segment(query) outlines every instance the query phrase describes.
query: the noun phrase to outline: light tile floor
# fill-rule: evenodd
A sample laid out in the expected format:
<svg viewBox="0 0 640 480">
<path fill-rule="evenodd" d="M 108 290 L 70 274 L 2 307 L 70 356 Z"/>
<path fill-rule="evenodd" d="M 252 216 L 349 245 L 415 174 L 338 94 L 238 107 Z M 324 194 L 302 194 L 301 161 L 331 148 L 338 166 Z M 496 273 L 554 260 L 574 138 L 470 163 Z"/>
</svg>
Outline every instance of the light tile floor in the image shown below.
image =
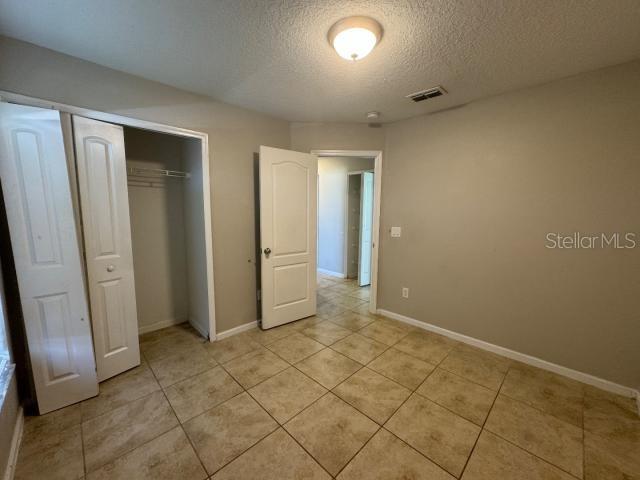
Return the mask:
<svg viewBox="0 0 640 480">
<path fill-rule="evenodd" d="M 433 480 L 562 479 L 640 479 L 640 422 L 634 401 L 604 392 L 549 372 L 532 368 L 431 333 L 367 313 L 368 290 L 350 281 L 319 275 L 318 316 L 266 331 L 255 329 L 212 344 L 207 343 L 185 324 L 141 336 L 142 365 L 100 385 L 100 396 L 47 415 L 27 418 L 16 473 L 16 479 L 269 479 L 429 479 Z"/>
</svg>

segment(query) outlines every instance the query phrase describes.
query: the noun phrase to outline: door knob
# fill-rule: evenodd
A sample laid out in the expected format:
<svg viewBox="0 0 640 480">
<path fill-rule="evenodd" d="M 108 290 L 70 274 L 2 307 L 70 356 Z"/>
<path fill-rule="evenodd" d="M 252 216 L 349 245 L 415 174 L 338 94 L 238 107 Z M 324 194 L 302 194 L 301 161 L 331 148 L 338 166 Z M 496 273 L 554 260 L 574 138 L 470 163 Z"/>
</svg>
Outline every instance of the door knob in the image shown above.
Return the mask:
<svg viewBox="0 0 640 480">
<path fill-rule="evenodd" d="M 106 270 L 109 272 L 113 272 L 115 270 L 115 266 L 110 264 L 110 266 L 109 264 L 106 268 Z"/>
<path fill-rule="evenodd" d="M 271 249 L 270 248 L 266 248 L 265 250 L 264 248 L 264 253 L 267 258 L 268 258 L 271 252 Z"/>
</svg>

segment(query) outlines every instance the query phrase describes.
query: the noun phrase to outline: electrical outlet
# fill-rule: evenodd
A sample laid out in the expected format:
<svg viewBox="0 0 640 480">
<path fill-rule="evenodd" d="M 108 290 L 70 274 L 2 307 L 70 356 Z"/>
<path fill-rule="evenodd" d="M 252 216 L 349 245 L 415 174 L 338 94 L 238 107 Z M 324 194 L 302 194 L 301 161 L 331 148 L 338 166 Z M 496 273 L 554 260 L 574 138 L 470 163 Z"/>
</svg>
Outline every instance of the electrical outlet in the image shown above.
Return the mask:
<svg viewBox="0 0 640 480">
<path fill-rule="evenodd" d="M 405 287 L 403 287 L 402 290 L 402 297 L 405 298 L 409 298 L 409 288 Z"/>
</svg>

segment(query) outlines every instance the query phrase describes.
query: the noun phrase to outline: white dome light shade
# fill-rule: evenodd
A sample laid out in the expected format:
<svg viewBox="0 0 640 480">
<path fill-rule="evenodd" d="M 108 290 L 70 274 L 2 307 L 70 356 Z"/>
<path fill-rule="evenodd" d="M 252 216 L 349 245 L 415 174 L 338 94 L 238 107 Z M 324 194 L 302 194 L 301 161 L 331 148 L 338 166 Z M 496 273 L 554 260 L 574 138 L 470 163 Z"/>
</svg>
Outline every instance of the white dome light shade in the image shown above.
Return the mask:
<svg viewBox="0 0 640 480">
<path fill-rule="evenodd" d="M 348 60 L 357 61 L 367 56 L 373 49 L 381 38 L 382 32 L 382 28 L 378 22 L 368 17 L 350 17 L 341 20 L 332 26 L 329 32 L 329 41 L 339 55 L 343 58 Z"/>
<path fill-rule="evenodd" d="M 337 34 L 333 42 L 333 46 L 338 54 L 343 58 L 356 61 L 361 59 L 368 55 L 373 49 L 377 43 L 377 39 L 373 32 L 363 28 L 350 28 Z"/>
</svg>

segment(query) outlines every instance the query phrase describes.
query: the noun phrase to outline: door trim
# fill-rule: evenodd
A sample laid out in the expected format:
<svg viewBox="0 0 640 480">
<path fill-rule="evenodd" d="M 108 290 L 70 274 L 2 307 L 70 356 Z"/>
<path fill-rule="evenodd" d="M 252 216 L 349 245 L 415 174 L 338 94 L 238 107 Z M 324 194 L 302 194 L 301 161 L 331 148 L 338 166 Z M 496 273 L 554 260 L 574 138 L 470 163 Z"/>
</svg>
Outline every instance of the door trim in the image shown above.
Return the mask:
<svg viewBox="0 0 640 480">
<path fill-rule="evenodd" d="M 369 306 L 369 312 L 375 314 L 377 310 L 378 260 L 380 218 L 381 190 L 382 162 L 383 152 L 379 150 L 368 151 L 354 150 L 312 150 L 311 153 L 320 157 L 367 157 L 375 159 L 374 176 L 374 195 L 373 218 L 373 232 L 372 236 L 373 240 L 372 253 L 371 276 L 371 292 Z M 362 172 L 352 172 L 356 174 Z"/>
<path fill-rule="evenodd" d="M 206 133 L 144 120 L 84 108 L 0 90 L 0 101 L 4 101 L 23 105 L 57 110 L 63 113 L 67 113 L 101 121 L 182 137 L 198 139 L 201 143 L 201 151 L 203 179 L 204 223 L 205 237 L 205 243 L 207 270 L 209 306 L 209 339 L 211 343 L 216 340 L 215 298 L 214 283 L 214 273 L 212 235 L 212 217 L 211 210 L 212 184 L 210 168 L 210 156 L 208 138 Z"/>
</svg>

